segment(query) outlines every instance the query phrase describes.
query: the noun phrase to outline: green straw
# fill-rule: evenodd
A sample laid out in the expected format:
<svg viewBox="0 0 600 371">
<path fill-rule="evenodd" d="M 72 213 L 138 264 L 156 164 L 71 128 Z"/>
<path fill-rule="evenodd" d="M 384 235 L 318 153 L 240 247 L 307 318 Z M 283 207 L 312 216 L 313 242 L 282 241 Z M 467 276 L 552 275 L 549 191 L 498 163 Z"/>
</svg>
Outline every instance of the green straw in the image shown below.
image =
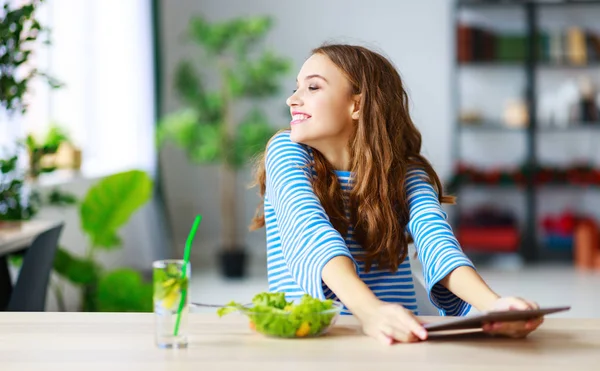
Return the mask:
<svg viewBox="0 0 600 371">
<path fill-rule="evenodd" d="M 201 215 L 197 215 L 191 230 L 188 236 L 185 247 L 184 254 L 184 259 L 182 270 L 182 280 L 186 278 L 187 266 L 189 261 L 191 249 L 192 242 L 195 235 L 197 229 L 201 221 L 202 217 Z M 178 309 L 177 317 L 174 332 L 174 336 L 178 335 L 181 317 L 181 313 L 186 299 L 187 287 L 184 287 L 182 290 L 181 297 Z"/>
</svg>

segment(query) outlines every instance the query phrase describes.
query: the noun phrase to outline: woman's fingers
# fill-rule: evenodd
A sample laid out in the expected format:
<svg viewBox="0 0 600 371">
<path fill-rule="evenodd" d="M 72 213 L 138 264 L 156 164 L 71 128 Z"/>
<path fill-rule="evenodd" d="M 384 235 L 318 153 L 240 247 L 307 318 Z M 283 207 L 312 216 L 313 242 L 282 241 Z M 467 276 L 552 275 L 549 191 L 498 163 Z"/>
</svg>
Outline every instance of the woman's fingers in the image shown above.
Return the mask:
<svg viewBox="0 0 600 371">
<path fill-rule="evenodd" d="M 486 324 L 482 327 L 484 331 L 492 334 L 499 334 L 511 336 L 516 337 L 520 337 L 526 335 L 537 328 L 543 322 L 543 318 L 538 318 L 533 320 L 523 321 L 499 322 Z"/>
<path fill-rule="evenodd" d="M 413 335 L 405 329 L 400 325 L 395 326 L 393 325 L 383 326 L 381 333 L 386 336 L 389 340 L 383 338 L 381 339 L 386 345 L 388 340 L 390 343 L 397 342 L 405 343 L 417 341 L 416 337 L 410 335 Z"/>
<path fill-rule="evenodd" d="M 540 308 L 538 304 L 535 302 L 526 300 L 526 301 L 530 307 L 530 309 L 532 309 L 536 310 Z"/>
<path fill-rule="evenodd" d="M 377 339 L 383 344 L 386 345 L 390 345 L 392 344 L 394 339 L 386 334 L 382 332 L 381 332 L 377 335 Z"/>
<path fill-rule="evenodd" d="M 411 314 L 411 315 L 405 317 L 404 322 L 405 325 L 412 334 L 417 338 L 421 340 L 426 340 L 427 338 L 427 332 L 425 329 L 415 316 Z"/>
<path fill-rule="evenodd" d="M 532 309 L 532 308 L 528 302 L 522 299 L 518 298 L 514 298 L 510 303 L 509 305 L 509 309 L 514 310 L 525 310 Z"/>
<path fill-rule="evenodd" d="M 544 319 L 543 317 L 540 317 L 535 319 L 527 321 L 526 328 L 526 329 L 531 330 L 533 330 L 540 326 L 543 323 Z"/>
<path fill-rule="evenodd" d="M 420 340 L 412 333 L 400 328 L 394 328 L 393 333 L 393 337 L 396 341 L 404 343 L 418 342 L 416 341 Z"/>
</svg>

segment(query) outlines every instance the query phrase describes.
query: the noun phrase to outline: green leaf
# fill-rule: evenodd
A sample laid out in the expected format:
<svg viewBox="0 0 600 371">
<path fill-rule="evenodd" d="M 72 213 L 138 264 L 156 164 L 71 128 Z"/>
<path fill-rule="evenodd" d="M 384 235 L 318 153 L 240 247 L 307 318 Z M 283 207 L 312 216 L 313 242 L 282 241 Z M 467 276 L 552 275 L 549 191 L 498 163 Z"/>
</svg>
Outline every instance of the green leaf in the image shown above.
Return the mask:
<svg viewBox="0 0 600 371">
<path fill-rule="evenodd" d="M 77 197 L 70 193 L 63 191 L 58 188 L 54 188 L 48 196 L 48 204 L 55 206 L 64 206 L 73 205 L 77 203 Z"/>
<path fill-rule="evenodd" d="M 265 36 L 272 25 L 272 18 L 268 16 L 244 17 L 240 17 L 221 22 L 214 23 L 210 23 L 202 16 L 194 16 L 190 22 L 189 30 L 189 34 L 192 40 L 197 44 L 205 48 L 210 54 L 217 55 L 221 55 L 228 51 L 233 51 L 239 56 L 245 54 L 249 48 Z"/>
<path fill-rule="evenodd" d="M 220 318 L 221 317 L 228 314 L 239 311 L 247 311 L 247 308 L 245 307 L 241 304 L 234 301 L 231 301 L 224 306 L 218 309 L 217 310 L 217 314 Z"/>
<path fill-rule="evenodd" d="M 197 163 L 213 163 L 220 159 L 223 153 L 222 142 L 223 144 L 223 135 L 220 127 L 216 125 L 199 124 L 196 129 L 198 140 L 193 151 L 190 154 L 191 160 Z"/>
<path fill-rule="evenodd" d="M 152 293 L 152 285 L 149 283 L 144 283 L 140 273 L 128 268 L 114 270 L 101 277 L 97 289 L 97 301 L 98 310 L 102 312 L 153 312 Z"/>
<path fill-rule="evenodd" d="M 290 303 L 286 301 L 285 293 L 281 292 L 266 292 L 260 293 L 255 295 L 252 300 L 253 305 L 257 307 L 262 306 L 266 306 L 275 308 L 279 309 L 283 309 Z"/>
<path fill-rule="evenodd" d="M 238 19 L 237 29 L 238 31 L 236 36 L 232 44 L 234 51 L 238 58 L 244 59 L 245 55 L 248 54 L 250 48 L 256 45 L 257 42 L 264 38 L 264 37 L 273 25 L 273 21 L 271 17 L 267 16 L 258 16 L 256 17 L 242 18 Z"/>
<path fill-rule="evenodd" d="M 168 141 L 174 141 L 177 146 L 187 151 L 191 150 L 195 146 L 196 140 L 196 127 L 199 121 L 199 116 L 196 110 L 192 109 L 183 109 L 164 116 L 159 123 L 157 131 L 157 143 L 159 147 Z"/>
<path fill-rule="evenodd" d="M 189 34 L 192 40 L 199 45 L 204 47 L 211 53 L 218 54 L 225 48 L 225 41 L 223 32 L 217 32 L 211 24 L 202 16 L 195 16 L 191 18 L 189 25 Z"/>
<path fill-rule="evenodd" d="M 268 122 L 266 115 L 258 109 L 253 109 L 246 117 L 238 127 L 234 143 L 234 154 L 232 166 L 237 169 L 241 167 L 258 154 L 264 151 L 268 142 L 272 136 L 276 133 L 277 129 L 273 128 Z"/>
<path fill-rule="evenodd" d="M 151 198 L 153 184 L 152 179 L 143 171 L 134 170 L 112 175 L 101 180 L 90 189 L 80 207 L 81 228 L 89 235 L 93 247 L 99 247 L 110 248 L 118 246 L 120 242 L 117 235 L 117 230 L 125 224 L 133 213 Z"/>
<path fill-rule="evenodd" d="M 290 60 L 276 56 L 273 52 L 267 50 L 262 54 L 260 58 L 255 61 L 243 61 L 236 70 L 237 79 L 241 82 L 243 88 L 239 90 L 237 96 L 242 96 L 250 98 L 257 98 L 270 96 L 279 92 L 279 81 L 280 77 L 288 72 L 291 67 Z"/>
<path fill-rule="evenodd" d="M 16 168 L 17 163 L 18 159 L 18 156 L 13 156 L 8 159 L 0 159 L 0 172 L 3 174 L 7 174 L 15 170 Z"/>
<path fill-rule="evenodd" d="M 45 138 L 44 142 L 44 146 L 50 147 L 56 150 L 63 143 L 69 141 L 69 136 L 66 130 L 58 125 L 53 123 L 50 128 Z"/>
<path fill-rule="evenodd" d="M 186 109 L 175 112 L 163 118 L 159 125 L 157 133 L 157 140 L 160 146 L 167 141 L 171 140 L 180 148 L 184 151 L 189 159 L 196 163 L 214 163 L 222 157 L 222 145 L 223 141 L 221 125 L 204 123 L 199 122 L 198 115 L 195 110 Z"/>
<path fill-rule="evenodd" d="M 3 47 L 0 56 L 0 106 L 8 111 L 9 115 L 20 112 L 25 113 L 27 108 L 25 97 L 33 78 L 40 75 L 35 67 L 35 61 L 31 61 L 32 51 L 35 47 L 39 37 L 44 29 L 36 18 L 38 8 L 43 0 L 34 0 L 25 4 L 16 4 L 24 2 L 11 2 L 11 6 L 5 3 L 0 16 L 0 43 Z M 34 67 L 31 74 L 23 75 L 21 67 L 24 63 Z"/>
<path fill-rule="evenodd" d="M 19 254 L 21 253 L 17 254 L 9 254 L 8 257 L 9 264 L 14 267 L 19 268 L 22 266 L 24 254 Z"/>
<path fill-rule="evenodd" d="M 203 86 L 200 77 L 196 72 L 192 64 L 189 60 L 183 60 L 176 67 L 174 78 L 174 86 L 179 98 L 183 100 L 187 104 L 196 107 L 203 100 L 204 94 Z"/>
<path fill-rule="evenodd" d="M 223 117 L 223 109 L 224 103 L 220 93 L 212 92 L 206 94 L 203 99 L 200 103 L 200 118 L 202 122 L 205 122 L 210 124 L 214 124 L 222 121 Z"/>
<path fill-rule="evenodd" d="M 92 284 L 98 281 L 99 272 L 100 270 L 98 266 L 92 261 L 72 255 L 68 251 L 63 248 L 59 248 L 55 255 L 53 266 L 55 272 L 72 283 L 78 285 L 87 285 Z"/>
</svg>

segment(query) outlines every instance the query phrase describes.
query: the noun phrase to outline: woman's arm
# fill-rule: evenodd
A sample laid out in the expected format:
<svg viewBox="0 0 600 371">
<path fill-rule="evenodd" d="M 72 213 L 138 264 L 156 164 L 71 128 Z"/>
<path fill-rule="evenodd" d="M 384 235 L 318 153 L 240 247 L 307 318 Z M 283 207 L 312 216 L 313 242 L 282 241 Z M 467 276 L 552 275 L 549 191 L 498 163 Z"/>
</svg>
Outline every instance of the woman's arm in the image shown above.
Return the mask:
<svg viewBox="0 0 600 371">
<path fill-rule="evenodd" d="M 500 296 L 493 292 L 476 271 L 472 268 L 468 266 L 462 266 L 455 269 L 439 282 L 445 287 L 460 298 L 474 306 L 478 311 L 484 311 L 492 309 Z"/>
<path fill-rule="evenodd" d="M 289 132 L 283 132 L 276 135 L 269 143 L 267 147 L 265 163 L 266 169 L 266 184 L 265 203 L 269 203 L 274 210 L 274 223 L 278 228 L 281 240 L 281 251 L 285 265 L 294 280 L 305 293 L 317 298 L 324 299 L 322 280 L 322 270 L 331 259 L 342 255 L 353 263 L 355 274 L 357 267 L 343 238 L 334 228 L 313 189 L 307 168 L 311 160 L 308 151 L 301 145 L 290 141 Z"/>
<path fill-rule="evenodd" d="M 378 299 L 370 289 L 359 277 L 354 269 L 354 263 L 346 257 L 340 256 L 332 259 L 324 266 L 322 276 L 325 283 L 360 321 L 364 332 L 368 335 L 379 340 L 385 344 L 390 344 L 395 341 L 404 342 L 414 342 L 427 339 L 427 332 L 411 311 L 398 304 L 386 303 Z"/>
<path fill-rule="evenodd" d="M 424 277 L 427 290 L 433 303 L 440 309 L 442 314 L 457 316 L 465 315 L 475 303 L 462 297 L 444 285 L 444 279 L 449 279 L 452 272 L 461 267 L 469 267 L 474 271 L 474 266 L 462 251 L 447 220 L 439 202 L 437 194 L 428 180 L 428 176 L 425 171 L 418 169 L 412 169 L 407 174 L 408 178 L 406 184 L 407 199 L 409 207 L 409 221 L 407 228 L 413 238 L 418 257 L 422 264 Z M 453 279 L 452 285 L 457 281 Z"/>
<path fill-rule="evenodd" d="M 335 257 L 328 262 L 323 269 L 322 276 L 324 282 L 336 295 L 341 302 L 355 315 L 360 317 L 363 313 L 375 304 L 379 302 L 379 300 L 366 284 L 360 279 L 354 268 L 354 263 L 349 259 L 345 257 Z"/>
</svg>

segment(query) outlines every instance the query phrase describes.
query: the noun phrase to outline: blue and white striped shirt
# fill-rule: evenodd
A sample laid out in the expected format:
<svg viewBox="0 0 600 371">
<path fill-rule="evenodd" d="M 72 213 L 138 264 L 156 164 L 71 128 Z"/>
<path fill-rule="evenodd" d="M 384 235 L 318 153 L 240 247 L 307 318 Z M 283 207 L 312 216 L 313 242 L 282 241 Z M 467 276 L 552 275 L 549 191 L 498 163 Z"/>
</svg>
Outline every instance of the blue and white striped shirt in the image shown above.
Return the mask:
<svg viewBox="0 0 600 371">
<path fill-rule="evenodd" d="M 335 294 L 322 282 L 321 271 L 329 260 L 337 256 L 346 256 L 354 262 L 359 276 L 380 300 L 400 304 L 418 314 L 417 304 L 409 257 L 399 266 L 398 271 L 378 270 L 376 263 L 368 274 L 364 271 L 364 263 L 356 259 L 365 253 L 353 238 L 353 231 L 350 225 L 346 240 L 335 230 L 314 191 L 311 182 L 311 176 L 317 176 L 312 165 L 312 151 L 306 146 L 291 141 L 287 130 L 276 135 L 269 143 L 266 155 L 266 187 L 264 207 L 267 241 L 267 262 L 269 291 L 274 292 L 285 292 L 288 298 L 297 298 L 306 293 L 321 299 L 329 298 L 337 300 Z M 419 170 L 413 170 L 408 173 L 407 192 L 410 217 L 407 230 L 413 238 L 418 257 L 423 266 L 423 272 L 430 299 L 442 315 L 461 316 L 470 311 L 470 305 L 456 296 L 438 282 L 459 266 L 473 266 L 471 261 L 464 255 L 447 221 L 434 189 L 426 179 L 426 172 Z M 346 198 L 351 188 L 351 172 L 336 171 Z M 350 314 L 345 307 L 343 314 Z M 311 175 L 307 169 L 312 169 Z"/>
</svg>

